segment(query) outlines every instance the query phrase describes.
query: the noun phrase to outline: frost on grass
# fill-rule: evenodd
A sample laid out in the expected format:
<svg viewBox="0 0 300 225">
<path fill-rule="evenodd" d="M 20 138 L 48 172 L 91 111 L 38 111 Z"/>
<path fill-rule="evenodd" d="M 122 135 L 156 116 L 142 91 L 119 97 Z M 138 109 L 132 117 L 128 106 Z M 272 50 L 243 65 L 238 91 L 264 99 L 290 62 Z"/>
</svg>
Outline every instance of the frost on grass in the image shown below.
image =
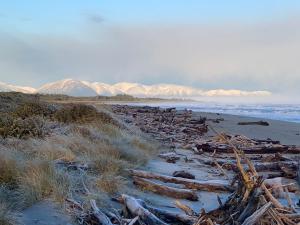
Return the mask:
<svg viewBox="0 0 300 225">
<path fill-rule="evenodd" d="M 64 204 L 66 198 L 71 198 L 83 203 L 88 202 L 89 197 L 80 193 L 87 192 L 95 199 L 100 199 L 105 202 L 109 195 L 126 190 L 126 169 L 138 166 L 146 162 L 149 156 L 156 151 L 154 144 L 149 142 L 139 133 L 133 129 L 129 129 L 104 107 L 70 103 L 66 104 L 60 104 L 41 102 L 37 96 L 24 95 L 17 93 L 2 93 L 0 98 L 0 189 L 5 195 L 0 194 L 0 224 L 12 224 L 8 221 L 14 221 L 15 212 L 46 198 L 51 198 L 56 201 Z"/>
</svg>

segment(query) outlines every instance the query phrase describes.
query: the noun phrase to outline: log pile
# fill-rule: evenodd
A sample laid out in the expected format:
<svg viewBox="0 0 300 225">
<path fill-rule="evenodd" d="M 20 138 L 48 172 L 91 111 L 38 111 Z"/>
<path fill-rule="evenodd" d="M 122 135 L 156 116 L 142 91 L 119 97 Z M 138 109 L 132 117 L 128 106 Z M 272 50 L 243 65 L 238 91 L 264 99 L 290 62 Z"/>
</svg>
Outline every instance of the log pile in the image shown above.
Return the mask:
<svg viewBox="0 0 300 225">
<path fill-rule="evenodd" d="M 269 139 L 264 140 L 260 140 L 250 139 L 240 135 L 231 136 L 226 134 L 226 138 L 228 138 L 233 145 L 237 147 L 241 150 L 246 154 L 272 154 L 276 153 L 295 154 L 300 154 L 300 148 L 296 146 L 292 145 L 284 145 L 277 141 L 273 141 Z M 201 143 L 196 144 L 196 147 L 199 152 L 208 152 L 229 153 L 233 153 L 233 148 L 230 144 L 220 141 L 218 137 L 214 138 L 216 139 L 205 141 Z"/>
<path fill-rule="evenodd" d="M 295 146 L 283 145 L 279 142 L 269 139 L 264 140 L 252 139 L 239 135 L 217 134 L 213 139 L 204 141 L 202 136 L 208 129 L 203 118 L 194 119 L 190 111 L 178 112 L 172 108 L 163 110 L 155 107 L 112 106 L 114 112 L 126 118 L 127 122 L 137 126 L 142 130 L 167 145 L 181 148 L 188 145 L 192 148 L 193 159 L 186 159 L 186 163 L 198 161 L 198 165 L 216 168 L 225 179 L 201 180 L 192 174 L 184 170 L 178 170 L 168 175 L 141 170 L 131 169 L 127 171 L 132 178 L 133 184 L 144 191 L 167 197 L 174 199 L 174 205 L 179 211 L 173 211 L 155 207 L 148 202 L 126 194 L 122 194 L 113 199 L 125 206 L 120 210 L 105 210 L 97 207 L 96 201 L 90 200 L 89 207 L 83 207 L 81 203 L 68 199 L 69 208 L 77 214 L 83 224 L 154 225 L 232 225 L 276 224 L 283 225 L 293 225 L 300 224 L 300 214 L 291 198 L 291 193 L 300 192 L 300 188 L 297 182 L 298 178 L 299 163 L 295 155 L 300 153 L 300 149 Z M 198 204 L 199 192 L 203 191 L 215 193 L 219 206 L 215 209 L 207 212 L 203 209 L 199 212 L 177 200 L 181 199 Z M 159 158 L 171 163 L 182 163 L 183 157 L 175 151 L 159 154 Z M 68 165 L 72 169 L 87 170 L 87 165 L 81 165 L 75 162 Z M 218 192 L 227 193 L 231 195 L 223 203 Z M 235 175 L 233 179 L 226 173 L 230 170 Z M 285 198 L 288 204 L 283 205 L 279 198 Z"/>
<path fill-rule="evenodd" d="M 270 181 L 264 180 L 258 173 L 254 165 L 244 152 L 237 148 L 224 136 L 223 139 L 227 144 L 231 146 L 236 160 L 238 176 L 239 179 L 237 179 L 238 185 L 235 192 L 231 195 L 229 199 L 217 209 L 207 213 L 202 211 L 195 225 L 218 224 L 240 224 L 244 225 L 255 224 L 278 224 L 285 225 L 283 224 L 295 225 L 300 223 L 300 214 L 295 213 L 294 205 L 291 203 L 289 207 L 285 207 L 274 197 L 272 192 L 268 188 L 267 186 L 274 188 L 274 186 L 270 185 Z M 286 195 L 289 203 L 290 202 L 289 193 L 286 188 Z M 241 164 L 242 160 L 246 161 L 247 168 Z M 284 185 L 279 182 L 279 188 L 283 189 Z"/>
<path fill-rule="evenodd" d="M 157 107 L 141 107 L 118 105 L 113 105 L 112 108 L 113 112 L 118 115 L 124 117 L 126 122 L 134 125 L 140 128 L 145 133 L 149 134 L 157 140 L 166 145 L 171 147 L 182 148 L 192 148 L 194 144 L 201 140 L 201 136 L 208 131 L 207 125 L 205 123 L 206 119 L 201 117 L 197 118 L 193 118 L 191 110 L 178 111 L 174 108 L 161 109 Z"/>
</svg>

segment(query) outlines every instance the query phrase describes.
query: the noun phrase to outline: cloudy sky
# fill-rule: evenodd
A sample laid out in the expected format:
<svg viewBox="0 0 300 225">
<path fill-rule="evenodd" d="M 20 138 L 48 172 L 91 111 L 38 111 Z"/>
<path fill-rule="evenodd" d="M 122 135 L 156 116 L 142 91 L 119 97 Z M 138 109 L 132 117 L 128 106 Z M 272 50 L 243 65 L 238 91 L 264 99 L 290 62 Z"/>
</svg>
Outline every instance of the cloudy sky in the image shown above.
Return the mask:
<svg viewBox="0 0 300 225">
<path fill-rule="evenodd" d="M 148 84 L 165 83 L 181 84 L 204 89 L 216 89 L 267 90 L 273 93 L 293 97 L 300 95 L 300 1 L 290 0 L 255 0 L 249 1 L 239 0 L 185 0 L 153 0 L 149 1 L 131 0 L 26 0 L 0 1 L 0 81 L 12 84 L 37 87 L 47 82 L 69 78 L 110 83 L 126 81 Z"/>
</svg>

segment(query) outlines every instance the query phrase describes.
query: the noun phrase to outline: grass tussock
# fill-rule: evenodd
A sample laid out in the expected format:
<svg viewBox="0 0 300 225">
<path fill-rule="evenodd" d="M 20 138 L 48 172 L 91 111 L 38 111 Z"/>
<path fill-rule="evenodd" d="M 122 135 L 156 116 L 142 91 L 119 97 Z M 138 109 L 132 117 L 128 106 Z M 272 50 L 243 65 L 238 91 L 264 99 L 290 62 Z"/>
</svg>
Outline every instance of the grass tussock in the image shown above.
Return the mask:
<svg viewBox="0 0 300 225">
<path fill-rule="evenodd" d="M 18 164 L 15 158 L 14 158 L 9 154 L 4 152 L 0 152 L 0 184 L 15 185 L 16 185 L 20 172 L 19 171 Z"/>
<path fill-rule="evenodd" d="M 84 179 L 87 186 L 91 188 L 93 199 L 105 199 L 108 195 L 124 191 L 126 186 L 126 169 L 136 167 L 145 163 L 150 155 L 156 152 L 155 146 L 133 130 L 129 129 L 104 107 L 96 108 L 92 106 L 81 104 L 64 104 L 58 105 L 40 102 L 37 97 L 17 94 L 0 94 L 0 225 L 10 217 L 16 209 L 23 208 L 45 198 L 50 198 L 62 204 L 68 196 L 84 201 L 85 197 L 80 194 L 83 188 L 82 183 Z M 88 169 L 74 169 L 68 165 L 81 164 L 88 165 Z"/>
<path fill-rule="evenodd" d="M 29 154 L 31 154 L 33 158 L 42 160 L 47 161 L 62 160 L 68 162 L 73 161 L 76 159 L 76 155 L 69 149 L 56 143 L 55 142 L 56 139 L 48 138 L 44 140 L 39 140 L 35 139 L 31 140 L 31 143 L 32 147 L 30 150 Z"/>
<path fill-rule="evenodd" d="M 120 176 L 108 175 L 102 175 L 101 177 L 97 179 L 95 183 L 97 188 L 98 188 L 102 191 L 107 193 L 111 195 L 112 194 L 118 193 L 124 190 L 125 187 L 127 183 L 125 179 L 124 178 Z"/>
<path fill-rule="evenodd" d="M 32 162 L 26 167 L 24 172 L 22 176 L 19 181 L 20 185 L 20 189 L 23 194 L 24 192 L 24 198 L 27 203 L 31 204 L 51 195 L 57 200 L 61 201 L 67 196 L 69 184 L 69 179 L 61 173 L 55 170 L 55 168 L 48 162 L 43 161 L 41 162 Z"/>
<path fill-rule="evenodd" d="M 9 207 L 7 207 L 5 203 L 1 202 L 0 203 L 0 225 L 15 225 L 20 224 L 18 220 L 17 219 L 16 214 L 9 209 Z"/>
</svg>

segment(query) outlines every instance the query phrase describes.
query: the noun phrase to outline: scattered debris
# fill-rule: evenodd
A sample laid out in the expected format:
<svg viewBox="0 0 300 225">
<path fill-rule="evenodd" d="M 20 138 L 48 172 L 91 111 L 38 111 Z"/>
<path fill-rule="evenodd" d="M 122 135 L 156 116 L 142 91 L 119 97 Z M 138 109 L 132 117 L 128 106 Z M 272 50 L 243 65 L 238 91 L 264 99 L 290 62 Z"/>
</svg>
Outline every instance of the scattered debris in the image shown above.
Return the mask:
<svg viewBox="0 0 300 225">
<path fill-rule="evenodd" d="M 206 117 L 193 117 L 192 111 L 188 110 L 178 111 L 174 108 L 161 109 L 158 107 L 151 107 L 147 106 L 141 107 L 122 105 L 112 105 L 112 111 L 118 115 L 122 117 L 126 118 L 126 122 L 134 125 L 140 128 L 144 132 L 150 135 L 154 138 L 159 141 L 163 144 L 172 148 L 185 148 L 192 149 L 196 143 L 202 141 L 201 136 L 209 130 L 206 124 Z"/>
</svg>

